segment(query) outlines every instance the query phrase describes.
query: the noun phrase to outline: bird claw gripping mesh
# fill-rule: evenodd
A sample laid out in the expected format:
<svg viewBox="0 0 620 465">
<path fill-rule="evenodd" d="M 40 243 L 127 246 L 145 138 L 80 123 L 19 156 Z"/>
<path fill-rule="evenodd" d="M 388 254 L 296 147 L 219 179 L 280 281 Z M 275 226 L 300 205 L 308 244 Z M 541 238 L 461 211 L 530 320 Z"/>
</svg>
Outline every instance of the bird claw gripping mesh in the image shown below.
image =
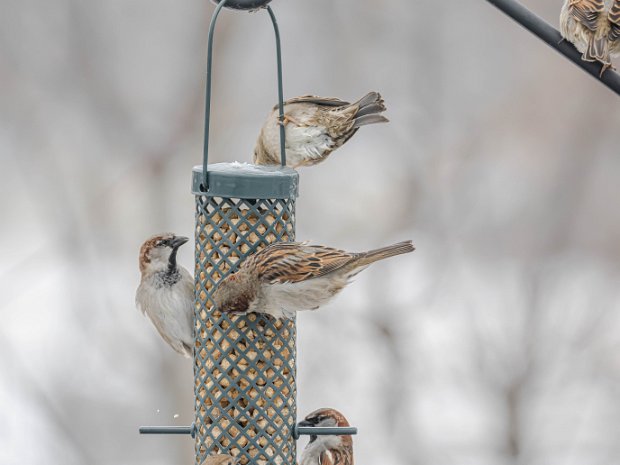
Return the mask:
<svg viewBox="0 0 620 465">
<path fill-rule="evenodd" d="M 196 456 L 198 464 L 209 454 L 228 453 L 239 458 L 241 464 L 295 464 L 296 450 L 293 434 L 296 418 L 296 320 L 278 319 L 262 314 L 224 314 L 214 308 L 210 296 L 220 281 L 235 270 L 241 260 L 272 243 L 295 240 L 295 203 L 297 174 L 285 167 L 295 187 L 287 189 L 293 194 L 290 198 L 236 198 L 228 196 L 214 196 L 196 192 L 196 267 L 195 272 L 196 314 L 194 366 L 195 378 L 195 398 Z M 218 181 L 213 179 L 210 186 L 218 186 Z M 215 178 L 217 172 L 209 173 Z M 240 173 L 241 183 L 244 176 Z"/>
</svg>

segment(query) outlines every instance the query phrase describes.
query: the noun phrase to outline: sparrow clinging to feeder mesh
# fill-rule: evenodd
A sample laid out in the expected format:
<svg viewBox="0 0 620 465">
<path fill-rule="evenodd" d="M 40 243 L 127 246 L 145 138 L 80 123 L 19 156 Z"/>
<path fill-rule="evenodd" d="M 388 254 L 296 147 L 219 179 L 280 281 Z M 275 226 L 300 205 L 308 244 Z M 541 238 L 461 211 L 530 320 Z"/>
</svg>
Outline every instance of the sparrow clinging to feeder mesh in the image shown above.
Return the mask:
<svg viewBox="0 0 620 465">
<path fill-rule="evenodd" d="M 379 249 L 360 253 L 350 253 L 332 248 L 304 243 L 275 243 L 244 260 L 237 271 L 220 282 L 213 295 L 213 299 L 217 308 L 224 312 L 242 313 L 249 312 L 267 313 L 277 318 L 292 318 L 299 310 L 315 310 L 327 302 L 346 286 L 351 278 L 376 261 L 405 253 L 412 252 L 414 248 L 410 240 Z"/>
<path fill-rule="evenodd" d="M 350 139 L 361 126 L 389 121 L 381 113 L 386 110 L 383 100 L 378 92 L 369 93 L 353 104 L 334 98 L 326 98 L 314 96 L 304 96 L 291 99 L 284 103 L 284 117 L 287 166 L 295 168 L 314 165 L 326 159 L 330 153 L 341 146 Z M 262 128 L 254 150 L 253 163 L 259 165 L 276 165 L 281 163 L 280 154 L 280 134 L 279 109 L 276 105 Z"/>
<path fill-rule="evenodd" d="M 582 53 L 582 59 L 589 62 L 600 62 L 602 66 L 601 75 L 612 66 L 611 57 L 620 54 L 620 0 L 565 0 L 560 17 L 560 27 L 563 38 L 574 44 L 578 51 Z"/>
<path fill-rule="evenodd" d="M 177 252 L 179 247 L 188 241 L 188 237 L 176 236 L 172 234 L 160 234 L 152 237 L 144 242 L 140 250 L 139 261 L 139 266 L 141 274 L 141 281 L 136 293 L 136 306 L 140 311 L 148 316 L 164 340 L 176 351 L 188 357 L 192 357 L 192 348 L 194 344 L 193 329 L 194 307 L 194 285 L 192 276 L 186 269 L 177 264 Z"/>
<path fill-rule="evenodd" d="M 310 441 L 305 447 L 300 461 L 300 465 L 353 465 L 354 461 L 353 458 L 352 437 L 349 435 L 311 435 Z M 346 427 L 350 426 L 346 418 L 339 412 L 334 409 L 328 408 L 323 408 L 315 411 L 309 414 L 298 426 L 321 427 Z"/>
<path fill-rule="evenodd" d="M 236 465 L 238 461 L 236 458 L 227 454 L 219 454 L 217 455 L 212 455 L 205 458 L 201 463 L 201 465 Z"/>
</svg>

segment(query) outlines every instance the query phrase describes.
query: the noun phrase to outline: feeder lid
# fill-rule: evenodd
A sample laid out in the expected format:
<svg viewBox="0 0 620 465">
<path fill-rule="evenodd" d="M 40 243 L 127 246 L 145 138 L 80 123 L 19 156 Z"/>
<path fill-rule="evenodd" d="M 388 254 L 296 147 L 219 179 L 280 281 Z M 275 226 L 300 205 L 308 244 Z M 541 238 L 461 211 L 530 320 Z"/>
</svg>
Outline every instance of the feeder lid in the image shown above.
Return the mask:
<svg viewBox="0 0 620 465">
<path fill-rule="evenodd" d="M 192 171 L 192 194 L 197 195 L 207 195 L 213 197 L 219 197 L 253 199 L 283 199 L 296 198 L 298 194 L 298 183 L 299 175 L 294 169 L 277 165 L 273 166 L 259 166 L 246 163 L 232 162 L 234 163 L 225 163 L 209 164 L 207 172 L 208 180 L 208 191 L 204 192 L 200 189 L 203 182 L 203 172 L 202 165 L 195 166 Z"/>
<path fill-rule="evenodd" d="M 272 0 L 228 0 L 224 8 L 228 8 L 240 10 L 254 10 L 265 7 Z M 213 3 L 218 4 L 222 1 L 220 0 L 212 0 Z"/>
</svg>

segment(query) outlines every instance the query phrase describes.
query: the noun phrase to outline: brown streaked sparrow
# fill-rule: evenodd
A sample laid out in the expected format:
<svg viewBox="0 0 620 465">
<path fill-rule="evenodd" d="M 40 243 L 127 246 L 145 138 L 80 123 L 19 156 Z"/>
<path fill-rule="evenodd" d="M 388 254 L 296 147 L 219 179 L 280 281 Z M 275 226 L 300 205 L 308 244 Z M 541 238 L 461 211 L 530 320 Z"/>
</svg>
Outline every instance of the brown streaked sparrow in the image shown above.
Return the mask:
<svg viewBox="0 0 620 465">
<path fill-rule="evenodd" d="M 353 455 L 352 437 L 348 435 L 336 436 L 338 435 L 311 435 L 309 443 L 304 448 L 300 462 L 300 465 L 354 465 Z M 310 413 L 298 426 L 323 427 L 346 427 L 350 426 L 346 418 L 341 413 L 334 409 L 328 408 L 323 408 Z"/>
<path fill-rule="evenodd" d="M 238 460 L 234 457 L 230 455 L 226 454 L 219 454 L 215 455 L 212 455 L 205 458 L 201 463 L 201 465 L 236 465 Z"/>
<path fill-rule="evenodd" d="M 213 300 L 219 311 L 239 313 L 251 312 L 266 313 L 278 318 L 292 318 L 299 310 L 315 310 L 327 302 L 347 285 L 351 278 L 376 261 L 404 253 L 412 252 L 414 248 L 410 240 L 382 248 L 360 253 L 351 253 L 323 246 L 304 243 L 275 243 L 249 257 L 242 262 L 237 272 L 230 275 L 220 282 L 213 295 Z"/>
<path fill-rule="evenodd" d="M 565 0 L 560 14 L 560 28 L 563 38 L 574 44 L 578 51 L 582 53 L 582 60 L 590 62 L 598 62 L 602 64 L 601 76 L 608 68 L 612 67 L 611 57 L 620 54 L 620 0 Z"/>
<path fill-rule="evenodd" d="M 286 100 L 284 108 L 284 117 L 287 166 L 294 168 L 314 165 L 326 159 L 330 153 L 341 146 L 350 139 L 361 126 L 389 121 L 379 113 L 387 110 L 379 93 L 371 92 L 353 104 L 334 98 L 326 98 L 314 96 L 304 96 Z M 276 105 L 262 128 L 254 150 L 253 163 L 259 165 L 273 165 L 280 164 L 280 148 L 279 109 Z"/>
<path fill-rule="evenodd" d="M 193 328 L 194 324 L 194 285 L 192 275 L 184 268 L 178 265 L 176 260 L 178 248 L 188 241 L 188 237 L 176 236 L 172 234 L 161 234 L 152 237 L 145 241 L 140 249 L 139 264 L 141 275 L 141 281 L 137 290 L 135 299 L 137 308 L 144 314 L 148 316 L 161 336 L 174 350 L 187 357 L 191 357 L 194 344 Z"/>
</svg>

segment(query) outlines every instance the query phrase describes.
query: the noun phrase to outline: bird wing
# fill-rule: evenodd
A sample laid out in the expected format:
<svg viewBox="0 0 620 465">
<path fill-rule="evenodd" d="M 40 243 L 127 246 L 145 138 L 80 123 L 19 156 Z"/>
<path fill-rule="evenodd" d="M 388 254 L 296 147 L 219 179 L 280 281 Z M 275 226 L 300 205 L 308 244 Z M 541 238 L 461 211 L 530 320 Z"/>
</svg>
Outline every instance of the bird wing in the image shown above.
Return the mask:
<svg viewBox="0 0 620 465">
<path fill-rule="evenodd" d="M 609 35 L 609 40 L 614 41 L 620 39 L 620 0 L 614 0 L 611 8 L 609 12 L 608 19 L 611 24 Z"/>
<path fill-rule="evenodd" d="M 348 253 L 337 249 L 322 246 L 310 245 L 303 243 L 277 243 L 266 248 L 249 259 L 258 272 L 259 278 L 262 282 L 274 283 L 296 283 L 310 279 L 322 277 L 351 263 L 359 258 L 359 254 Z"/>
<path fill-rule="evenodd" d="M 604 0 L 571 0 L 569 7 L 569 12 L 574 19 L 591 31 L 596 31 L 599 16 L 604 12 L 605 8 Z"/>
<path fill-rule="evenodd" d="M 310 95 L 306 95 L 293 98 L 285 101 L 284 104 L 286 105 L 298 103 L 302 103 L 313 104 L 321 106 L 334 107 L 339 107 L 343 106 L 350 105 L 350 102 L 344 101 L 337 98 L 329 97 L 323 97 Z M 274 105 L 274 110 L 278 109 L 278 105 Z"/>
<path fill-rule="evenodd" d="M 329 449 L 322 452 L 319 457 L 319 465 L 352 465 L 352 463 L 350 455 L 343 451 L 339 449 Z"/>
<path fill-rule="evenodd" d="M 330 450 L 325 450 L 327 451 L 322 451 L 319 456 L 319 465 L 335 465 L 334 459 L 333 455 Z"/>
</svg>

